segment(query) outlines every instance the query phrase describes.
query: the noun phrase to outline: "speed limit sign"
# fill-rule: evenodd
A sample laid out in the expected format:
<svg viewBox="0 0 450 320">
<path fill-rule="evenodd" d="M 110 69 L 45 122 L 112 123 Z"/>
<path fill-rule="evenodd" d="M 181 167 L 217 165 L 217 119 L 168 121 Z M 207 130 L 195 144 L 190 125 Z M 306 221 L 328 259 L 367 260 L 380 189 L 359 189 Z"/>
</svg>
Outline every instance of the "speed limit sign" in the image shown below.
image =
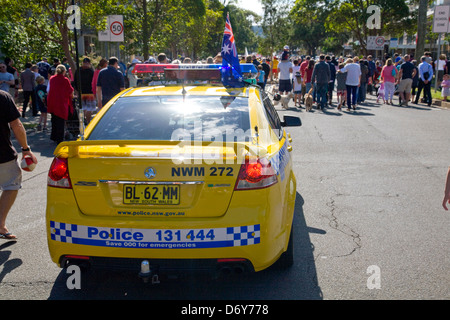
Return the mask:
<svg viewBox="0 0 450 320">
<path fill-rule="evenodd" d="M 122 23 L 118 21 L 114 21 L 110 26 L 110 30 L 113 35 L 118 36 L 122 34 L 123 34 L 123 25 Z"/>
<path fill-rule="evenodd" d="M 110 15 L 112 16 L 108 16 L 109 23 L 110 37 L 110 41 L 115 42 L 123 42 L 124 40 L 123 16 L 121 15 Z"/>
<path fill-rule="evenodd" d="M 121 15 L 111 15 L 107 17 L 107 29 L 99 32 L 99 41 L 124 42 L 124 35 L 123 16 Z"/>
<path fill-rule="evenodd" d="M 385 38 L 380 36 L 381 37 L 377 37 L 375 40 L 375 43 L 377 47 L 383 47 L 385 42 Z"/>
<path fill-rule="evenodd" d="M 385 37 L 381 36 L 368 36 L 367 39 L 366 48 L 369 50 L 383 50 L 384 48 L 385 41 Z"/>
</svg>

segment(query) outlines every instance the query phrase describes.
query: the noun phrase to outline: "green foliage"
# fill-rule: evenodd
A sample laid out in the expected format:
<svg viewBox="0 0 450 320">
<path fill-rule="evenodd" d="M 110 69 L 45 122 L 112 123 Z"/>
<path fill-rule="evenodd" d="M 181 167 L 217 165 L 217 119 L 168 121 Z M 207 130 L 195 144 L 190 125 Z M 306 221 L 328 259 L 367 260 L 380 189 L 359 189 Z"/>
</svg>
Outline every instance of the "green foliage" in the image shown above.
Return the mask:
<svg viewBox="0 0 450 320">
<path fill-rule="evenodd" d="M 239 51 L 243 52 L 245 47 L 255 51 L 258 45 L 257 38 L 251 28 L 251 17 L 258 18 L 254 13 L 238 8 L 233 1 L 224 5 L 225 1 L 215 0 L 79 0 L 74 2 L 81 8 L 81 22 L 83 31 L 93 34 L 105 29 L 107 15 L 124 15 L 125 42 L 121 44 L 121 49 L 128 55 L 133 54 L 147 56 L 164 52 L 174 58 L 183 55 L 199 58 L 216 55 L 220 51 L 226 15 L 229 11 Z M 16 61 L 16 65 L 22 66 L 28 61 L 38 62 L 43 56 L 50 58 L 68 56 L 70 65 L 74 65 L 75 51 L 74 33 L 67 28 L 67 20 L 71 12 L 67 12 L 67 8 L 72 4 L 72 0 L 0 0 L 0 50 L 3 56 L 10 56 Z M 95 54 L 91 57 L 96 58 Z"/>
<path fill-rule="evenodd" d="M 332 31 L 349 33 L 353 39 L 358 41 L 362 52 L 366 53 L 366 42 L 367 36 L 379 34 L 380 35 L 402 35 L 404 30 L 410 30 L 414 27 L 415 21 L 414 15 L 410 15 L 409 8 L 406 0 L 334 0 L 329 4 L 334 10 L 330 10 L 325 23 L 327 30 Z M 367 12 L 367 8 L 371 5 L 377 5 L 381 10 L 381 30 L 372 31 L 367 28 L 367 21 L 371 14 Z"/>
<path fill-rule="evenodd" d="M 0 19 L 0 51 L 4 57 L 11 57 L 15 62 L 15 66 L 22 69 L 26 62 L 39 62 L 43 56 L 50 58 L 63 56 L 63 50 L 56 42 L 50 41 L 48 35 L 55 32 L 56 28 L 54 24 L 50 24 L 45 17 L 39 10 L 37 15 L 30 14 L 30 11 L 26 10 L 18 5 L 20 1 L 12 1 L 0 0 L 0 15 L 3 19 Z"/>
<path fill-rule="evenodd" d="M 347 42 L 350 38 L 360 43 L 359 49 L 364 53 L 366 50 L 366 40 L 368 35 L 384 35 L 401 36 L 405 31 L 410 35 L 416 33 L 417 23 L 417 13 L 415 9 L 411 11 L 408 5 L 417 0 L 323 0 L 319 1 L 311 0 L 296 0 L 294 5 L 290 13 L 290 18 L 293 24 L 293 28 L 291 34 L 291 38 L 300 42 L 309 53 L 320 47 L 326 52 L 341 52 L 343 44 Z M 372 14 L 371 12 L 367 13 L 367 8 L 371 5 L 376 5 L 380 7 L 381 11 L 381 30 L 370 30 L 367 26 L 367 21 Z"/>
<path fill-rule="evenodd" d="M 337 39 L 342 40 L 342 34 L 327 29 L 325 25 L 329 12 L 329 1 L 323 1 L 319 2 L 310 0 L 297 0 L 290 12 L 289 16 L 292 22 L 292 27 L 290 33 L 291 41 L 295 41 L 302 45 L 308 55 L 316 56 L 316 50 L 322 47 L 326 47 L 327 51 L 331 49 L 335 50 L 339 49 L 339 44 L 336 43 Z"/>
<path fill-rule="evenodd" d="M 290 43 L 289 30 L 291 29 L 291 25 L 289 18 L 289 9 L 291 1 L 285 0 L 261 0 L 264 10 L 262 25 L 265 37 L 260 44 L 260 52 L 266 55 L 270 55 L 276 51 L 280 51 L 286 44 Z"/>
</svg>

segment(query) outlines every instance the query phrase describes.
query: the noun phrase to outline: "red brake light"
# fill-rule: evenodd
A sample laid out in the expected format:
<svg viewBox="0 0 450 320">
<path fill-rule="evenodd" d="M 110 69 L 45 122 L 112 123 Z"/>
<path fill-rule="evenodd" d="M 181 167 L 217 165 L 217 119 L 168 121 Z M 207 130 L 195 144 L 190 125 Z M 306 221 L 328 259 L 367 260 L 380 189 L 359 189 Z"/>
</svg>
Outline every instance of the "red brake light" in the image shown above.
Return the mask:
<svg viewBox="0 0 450 320">
<path fill-rule="evenodd" d="M 63 188 L 72 188 L 69 174 L 68 165 L 68 159 L 64 158 L 54 158 L 50 168 L 47 181 L 49 186 Z"/>
<path fill-rule="evenodd" d="M 266 159 L 259 159 L 252 161 L 246 159 L 245 163 L 241 165 L 241 167 L 236 184 L 235 189 L 236 190 L 254 189 L 265 188 L 277 183 L 277 176 L 269 161 Z"/>
<path fill-rule="evenodd" d="M 255 162 L 257 163 L 247 164 L 245 165 L 243 174 L 245 179 L 250 182 L 254 183 L 259 182 L 262 178 L 263 180 L 263 175 L 262 173 L 263 167 L 261 163 L 259 162 Z"/>
</svg>

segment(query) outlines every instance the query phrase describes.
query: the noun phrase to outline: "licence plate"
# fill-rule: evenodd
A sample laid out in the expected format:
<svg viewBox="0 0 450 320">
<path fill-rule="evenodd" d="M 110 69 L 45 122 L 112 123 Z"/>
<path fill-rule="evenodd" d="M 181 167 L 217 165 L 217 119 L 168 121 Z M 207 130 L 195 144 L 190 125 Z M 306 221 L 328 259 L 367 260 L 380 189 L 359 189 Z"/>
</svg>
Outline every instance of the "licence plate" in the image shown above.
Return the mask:
<svg viewBox="0 0 450 320">
<path fill-rule="evenodd" d="M 123 194 L 123 204 L 159 205 L 178 205 L 180 202 L 180 186 L 176 185 L 124 185 Z"/>
</svg>

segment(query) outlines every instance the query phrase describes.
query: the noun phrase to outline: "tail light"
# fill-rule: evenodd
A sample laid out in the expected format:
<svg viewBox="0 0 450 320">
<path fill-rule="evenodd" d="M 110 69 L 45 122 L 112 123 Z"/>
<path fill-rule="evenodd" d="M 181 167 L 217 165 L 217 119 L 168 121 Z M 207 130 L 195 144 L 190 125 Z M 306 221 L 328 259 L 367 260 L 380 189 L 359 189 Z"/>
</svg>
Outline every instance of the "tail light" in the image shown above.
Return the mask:
<svg viewBox="0 0 450 320">
<path fill-rule="evenodd" d="M 54 159 L 49 170 L 47 181 L 48 186 L 71 189 L 72 187 L 69 174 L 68 165 L 68 159 L 64 158 L 54 158 Z"/>
<path fill-rule="evenodd" d="M 246 159 L 245 163 L 241 165 L 240 171 L 238 177 L 235 187 L 235 191 L 236 190 L 259 189 L 268 187 L 278 182 L 277 176 L 269 161 L 264 158 L 260 159 L 252 160 Z"/>
</svg>

